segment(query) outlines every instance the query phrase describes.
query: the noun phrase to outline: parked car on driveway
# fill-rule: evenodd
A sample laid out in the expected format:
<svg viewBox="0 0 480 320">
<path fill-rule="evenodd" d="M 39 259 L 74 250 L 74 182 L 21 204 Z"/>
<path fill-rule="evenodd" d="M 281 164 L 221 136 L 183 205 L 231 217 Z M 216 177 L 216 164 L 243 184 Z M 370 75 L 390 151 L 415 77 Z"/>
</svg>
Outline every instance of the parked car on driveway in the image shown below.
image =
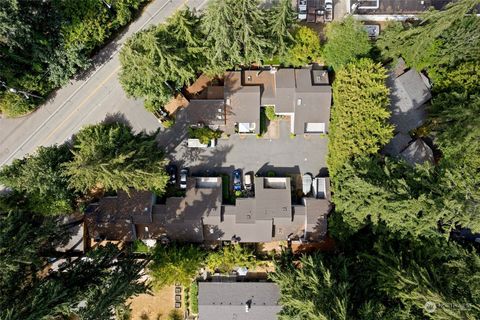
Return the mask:
<svg viewBox="0 0 480 320">
<path fill-rule="evenodd" d="M 166 171 L 169 175 L 169 179 L 168 183 L 172 185 L 175 185 L 177 181 L 177 166 L 172 164 L 171 164 L 166 167 Z"/>
<path fill-rule="evenodd" d="M 252 190 L 252 174 L 249 172 L 244 175 L 244 184 L 245 190 L 250 191 Z"/>
<path fill-rule="evenodd" d="M 180 171 L 180 189 L 182 189 L 183 190 L 187 188 L 187 178 L 189 173 L 189 169 L 187 168 L 182 168 Z"/>
<path fill-rule="evenodd" d="M 325 14 L 325 21 L 328 22 L 332 21 L 333 19 L 333 0 L 325 0 L 325 6 L 324 4 Z"/>
<path fill-rule="evenodd" d="M 313 179 L 311 174 L 309 173 L 305 173 L 302 178 L 302 190 L 305 195 L 309 194 L 311 191 Z"/>
<path fill-rule="evenodd" d="M 241 177 L 241 173 L 239 169 L 237 169 L 233 171 L 233 187 L 234 191 L 241 191 L 242 189 Z"/>
</svg>

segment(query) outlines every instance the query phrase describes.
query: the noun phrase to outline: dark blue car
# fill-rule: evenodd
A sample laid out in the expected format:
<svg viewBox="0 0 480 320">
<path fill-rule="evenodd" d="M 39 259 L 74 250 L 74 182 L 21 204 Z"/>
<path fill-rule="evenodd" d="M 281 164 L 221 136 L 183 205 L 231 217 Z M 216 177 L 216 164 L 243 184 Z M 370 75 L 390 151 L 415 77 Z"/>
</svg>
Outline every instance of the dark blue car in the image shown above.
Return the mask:
<svg viewBox="0 0 480 320">
<path fill-rule="evenodd" d="M 242 187 L 241 178 L 241 174 L 240 170 L 237 169 L 233 171 L 233 187 L 234 191 L 241 191 Z"/>
</svg>

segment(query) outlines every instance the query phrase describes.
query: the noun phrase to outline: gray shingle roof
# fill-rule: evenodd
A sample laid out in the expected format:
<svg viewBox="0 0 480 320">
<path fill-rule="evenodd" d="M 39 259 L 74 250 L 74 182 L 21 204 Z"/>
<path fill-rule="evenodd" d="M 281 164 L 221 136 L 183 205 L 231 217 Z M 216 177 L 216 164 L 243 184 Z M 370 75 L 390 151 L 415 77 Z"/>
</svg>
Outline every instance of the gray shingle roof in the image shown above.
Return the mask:
<svg viewBox="0 0 480 320">
<path fill-rule="evenodd" d="M 393 156 L 397 156 L 407 147 L 409 143 L 412 139 L 410 136 L 404 133 L 397 133 L 385 147 L 384 146 L 383 152 L 388 155 Z"/>
<path fill-rule="evenodd" d="M 260 127 L 260 86 L 242 86 L 241 80 L 242 76 L 240 71 L 236 71 L 225 73 L 225 90 L 224 92 L 227 111 L 226 109 L 227 116 L 231 117 L 232 121 L 235 123 L 256 123 L 255 133 L 259 133 Z"/>
<path fill-rule="evenodd" d="M 434 163 L 434 158 L 432 149 L 421 139 L 417 139 L 409 145 L 400 155 L 407 162 L 412 165 L 418 164 L 422 164 L 428 161 L 429 162 Z"/>
<path fill-rule="evenodd" d="M 331 88 L 328 84 L 328 73 L 324 70 L 312 70 L 312 68 L 303 68 L 301 69 L 280 69 L 273 72 L 265 70 L 226 72 L 225 77 L 225 98 L 228 105 L 226 114 L 231 116 L 233 122 L 256 123 L 258 134 L 259 126 L 260 106 L 275 105 L 275 113 L 286 114 L 294 114 L 294 130 L 296 134 L 304 134 L 306 123 L 324 123 L 327 129 L 330 116 L 331 94 Z"/>
<path fill-rule="evenodd" d="M 279 305 L 280 291 L 278 287 L 275 283 L 259 282 L 199 282 L 199 292 L 198 296 L 199 312 L 199 320 L 228 320 L 232 319 L 239 320 L 271 320 L 278 319 L 277 315 L 281 310 L 281 306 Z M 245 311 L 249 305 L 248 312 Z"/>
<path fill-rule="evenodd" d="M 388 83 L 391 90 L 391 103 L 390 107 L 392 112 L 391 121 L 395 126 L 397 132 L 401 132 L 407 134 L 412 130 L 420 126 L 425 122 L 426 114 L 424 104 L 431 99 L 430 90 L 426 85 L 420 73 L 412 69 L 395 78 L 392 73 L 388 79 Z"/>
</svg>

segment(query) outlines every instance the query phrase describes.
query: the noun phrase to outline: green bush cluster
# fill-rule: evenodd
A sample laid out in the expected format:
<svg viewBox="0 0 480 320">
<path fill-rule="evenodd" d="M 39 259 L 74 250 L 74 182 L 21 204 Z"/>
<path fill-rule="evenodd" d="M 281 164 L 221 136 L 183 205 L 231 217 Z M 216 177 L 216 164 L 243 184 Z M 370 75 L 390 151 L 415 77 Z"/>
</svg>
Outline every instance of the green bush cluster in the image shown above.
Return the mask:
<svg viewBox="0 0 480 320">
<path fill-rule="evenodd" d="M 192 127 L 189 128 L 189 137 L 193 139 L 199 139 L 202 144 L 209 144 L 212 139 L 216 139 L 221 137 L 222 132 L 219 130 L 214 130 L 210 128 L 205 126 L 205 127 L 196 128 Z"/>
</svg>

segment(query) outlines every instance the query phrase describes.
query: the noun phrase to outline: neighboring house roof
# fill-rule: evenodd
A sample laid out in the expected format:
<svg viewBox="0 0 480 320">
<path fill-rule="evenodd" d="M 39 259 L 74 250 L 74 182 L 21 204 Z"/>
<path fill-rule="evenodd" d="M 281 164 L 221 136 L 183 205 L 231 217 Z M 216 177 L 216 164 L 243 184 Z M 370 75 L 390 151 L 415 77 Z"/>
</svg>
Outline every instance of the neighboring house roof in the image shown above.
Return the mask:
<svg viewBox="0 0 480 320">
<path fill-rule="evenodd" d="M 220 215 L 222 199 L 221 178 L 217 177 L 209 177 L 205 178 L 188 178 L 187 183 L 187 189 L 185 197 L 173 197 L 167 198 L 166 203 L 161 205 L 155 205 L 153 208 L 153 220 L 150 224 L 137 226 L 138 239 L 151 239 L 166 235 L 172 240 L 190 242 L 201 242 L 204 240 L 203 235 L 203 230 L 202 217 L 207 217 L 211 215 L 218 216 Z"/>
<path fill-rule="evenodd" d="M 218 100 L 191 100 L 187 108 L 184 108 L 186 117 L 188 122 L 192 124 L 202 123 L 208 126 L 215 126 L 220 127 L 225 125 L 226 123 L 225 104 L 223 99 Z"/>
<path fill-rule="evenodd" d="M 410 144 L 405 150 L 401 152 L 400 156 L 407 162 L 412 165 L 418 164 L 422 164 L 428 161 L 428 162 L 433 163 L 434 161 L 433 151 L 423 140 L 419 138 Z"/>
<path fill-rule="evenodd" d="M 306 240 L 311 241 L 320 241 L 326 236 L 327 232 L 327 215 L 331 208 L 330 202 L 326 199 L 304 198 L 306 211 Z"/>
<path fill-rule="evenodd" d="M 260 115 L 259 111 L 260 101 L 260 86 L 242 86 L 241 81 L 241 72 L 237 71 L 225 73 L 225 89 L 224 93 L 225 97 L 226 112 L 229 117 L 231 117 L 234 123 L 255 123 L 255 133 L 260 133 Z"/>
<path fill-rule="evenodd" d="M 274 105 L 276 114 L 291 114 L 295 134 L 301 134 L 306 133 L 306 123 L 323 123 L 326 132 L 330 116 L 331 94 L 331 88 L 328 84 L 328 71 L 309 68 L 301 68 L 303 69 L 253 70 L 227 72 L 225 76 L 225 98 L 227 106 L 227 116 L 232 115 L 233 123 L 256 123 L 256 133 L 259 132 L 260 106 Z"/>
<path fill-rule="evenodd" d="M 279 303 L 280 297 L 280 292 L 279 288 L 275 283 L 259 282 L 199 282 L 198 302 L 199 312 L 199 320 L 223 320 L 227 319 L 244 320 L 271 320 L 278 319 L 277 314 L 281 311 L 281 307 Z"/>
<path fill-rule="evenodd" d="M 219 216 L 203 217 L 205 239 L 210 241 L 223 240 L 231 241 L 234 237 L 238 242 L 264 242 L 303 238 L 308 230 L 308 224 L 312 225 L 310 229 L 314 230 L 314 226 L 320 224 L 326 227 L 326 219 L 330 209 L 328 198 L 316 206 L 309 205 L 316 202 L 308 202 L 310 210 L 304 205 L 292 205 L 291 198 L 290 178 L 268 177 L 255 177 L 255 197 L 249 198 L 237 198 L 235 205 L 223 206 L 223 213 Z M 311 239 L 318 241 L 325 236 L 325 232 L 319 232 Z"/>
<path fill-rule="evenodd" d="M 390 156 L 398 156 L 409 144 L 409 143 L 412 139 L 410 136 L 404 133 L 397 133 L 385 147 L 384 146 L 383 153 L 384 153 Z"/>
<path fill-rule="evenodd" d="M 319 225 L 326 227 L 326 219 L 330 209 L 328 198 L 328 186 L 324 187 L 325 203 L 315 199 L 309 200 L 302 205 L 291 205 L 291 195 L 290 178 L 268 177 L 255 177 L 255 197 L 236 199 L 236 205 L 222 205 L 222 181 L 220 177 L 207 177 L 205 178 L 188 178 L 185 197 L 168 197 L 165 204 L 153 204 L 153 199 L 149 202 L 150 208 L 146 216 L 143 200 L 140 211 L 135 204 L 127 204 L 122 196 L 102 198 L 99 203 L 89 206 L 87 213 L 90 222 L 88 230 L 91 238 L 131 241 L 137 239 L 158 239 L 165 236 L 175 241 L 190 242 L 216 241 L 221 240 L 245 242 L 265 242 L 290 239 L 310 239 L 318 242 L 325 234 L 322 228 L 314 228 Z M 130 208 L 126 211 L 118 210 L 120 208 Z M 139 201 L 135 196 L 132 201 Z M 119 202 L 125 205 L 119 207 Z M 308 235 L 315 232 L 315 236 Z"/>
<path fill-rule="evenodd" d="M 136 239 L 136 234 L 133 220 L 148 223 L 152 221 L 152 207 L 155 197 L 153 193 L 146 191 L 138 191 L 131 189 L 128 195 L 125 191 L 118 191 L 117 196 L 101 198 L 98 203 L 92 204 L 87 208 L 85 220 L 88 233 L 90 237 L 95 239 L 116 240 L 120 240 L 131 241 Z"/>
<path fill-rule="evenodd" d="M 390 108 L 392 113 L 391 117 L 391 121 L 394 125 L 397 132 L 401 132 L 407 134 L 412 130 L 417 128 L 425 122 L 426 114 L 424 104 L 431 99 L 430 91 L 425 82 L 422 75 L 413 69 L 410 70 L 395 78 L 393 72 L 390 76 L 387 81 L 391 90 L 391 101 Z"/>
</svg>

